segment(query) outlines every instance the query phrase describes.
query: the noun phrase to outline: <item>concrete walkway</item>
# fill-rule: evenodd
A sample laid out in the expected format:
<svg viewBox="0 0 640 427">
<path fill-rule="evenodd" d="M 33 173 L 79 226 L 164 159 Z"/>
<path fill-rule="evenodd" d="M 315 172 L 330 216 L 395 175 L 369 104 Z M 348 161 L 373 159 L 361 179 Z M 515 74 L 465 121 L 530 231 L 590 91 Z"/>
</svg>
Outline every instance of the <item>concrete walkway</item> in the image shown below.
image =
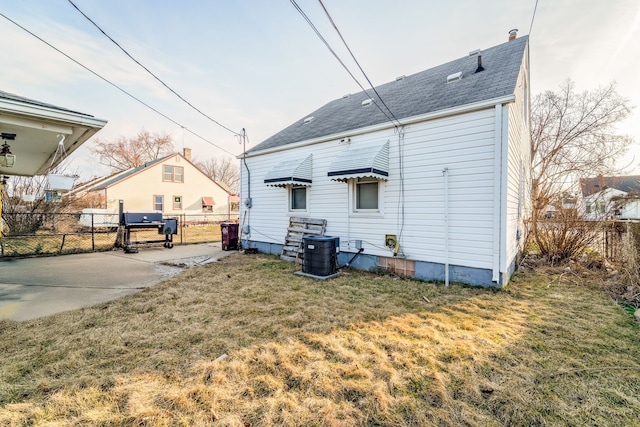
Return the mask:
<svg viewBox="0 0 640 427">
<path fill-rule="evenodd" d="M 141 247 L 137 254 L 125 254 L 122 250 L 105 252 L 68 255 L 53 257 L 15 259 L 9 258 L 0 258 L 0 318 L 21 321 L 88 306 L 108 301 L 138 292 L 182 272 L 189 267 L 213 262 L 235 251 L 222 251 L 220 243 L 191 245 L 176 245 L 172 250 L 161 247 Z"/>
</svg>

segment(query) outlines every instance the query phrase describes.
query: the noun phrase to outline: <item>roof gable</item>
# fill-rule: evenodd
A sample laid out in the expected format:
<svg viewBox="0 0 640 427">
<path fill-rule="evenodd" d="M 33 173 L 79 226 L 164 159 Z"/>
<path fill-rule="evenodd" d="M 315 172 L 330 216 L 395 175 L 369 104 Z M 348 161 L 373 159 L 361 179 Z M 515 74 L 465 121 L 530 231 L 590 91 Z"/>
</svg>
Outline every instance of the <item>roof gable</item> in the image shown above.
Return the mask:
<svg viewBox="0 0 640 427">
<path fill-rule="evenodd" d="M 397 119 L 402 119 L 510 95 L 514 92 L 528 38 L 526 36 L 482 51 L 482 59 L 484 71 L 477 73 L 477 57 L 466 56 L 424 71 L 378 86 L 376 90 Z M 311 113 L 247 151 L 249 153 L 264 150 L 302 141 L 313 139 L 389 122 L 388 118 L 374 105 L 363 106 L 363 101 L 372 98 L 375 94 L 370 90 L 334 100 Z M 462 79 L 447 84 L 447 76 L 462 72 Z M 313 121 L 304 119 L 313 116 Z"/>
<path fill-rule="evenodd" d="M 144 164 L 134 168 L 124 171 L 118 172 L 108 177 L 99 177 L 90 182 L 84 184 L 73 190 L 73 192 L 102 190 L 111 187 L 137 174 L 146 172 L 155 166 L 175 156 L 179 156 L 187 164 L 193 169 L 208 179 L 228 194 L 233 194 L 233 191 L 227 187 L 227 186 L 212 179 L 196 166 L 189 160 L 179 153 L 172 153 L 172 154 L 147 162 Z"/>
<path fill-rule="evenodd" d="M 583 196 L 586 197 L 602 191 L 606 189 L 611 188 L 627 193 L 640 193 L 640 175 L 633 176 L 601 176 L 590 178 L 584 178 L 580 179 L 580 184 Z"/>
<path fill-rule="evenodd" d="M 112 178 L 107 180 L 92 188 L 92 190 L 97 190 L 107 188 L 117 184 L 122 181 L 128 178 L 145 170 L 147 170 L 167 159 L 176 155 L 175 153 L 170 155 L 166 156 L 147 162 L 144 164 L 126 171 L 118 173 Z"/>
</svg>

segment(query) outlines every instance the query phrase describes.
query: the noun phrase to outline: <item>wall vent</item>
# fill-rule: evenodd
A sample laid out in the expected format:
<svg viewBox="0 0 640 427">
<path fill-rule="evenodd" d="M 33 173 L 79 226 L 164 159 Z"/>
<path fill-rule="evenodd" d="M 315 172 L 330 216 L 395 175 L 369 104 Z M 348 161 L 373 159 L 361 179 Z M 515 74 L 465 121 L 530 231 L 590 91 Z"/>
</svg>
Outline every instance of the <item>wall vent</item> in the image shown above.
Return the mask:
<svg viewBox="0 0 640 427">
<path fill-rule="evenodd" d="M 310 117 L 305 118 L 303 122 L 303 124 L 307 124 L 315 120 L 315 117 L 314 116 L 310 116 Z"/>
<path fill-rule="evenodd" d="M 456 72 L 458 73 L 451 74 L 447 76 L 447 83 L 455 82 L 456 81 L 461 80 L 462 76 L 462 72 Z"/>
<path fill-rule="evenodd" d="M 363 101 L 362 102 L 361 106 L 364 107 L 371 105 L 373 103 L 373 99 L 369 98 L 370 99 L 367 99 Z"/>
</svg>

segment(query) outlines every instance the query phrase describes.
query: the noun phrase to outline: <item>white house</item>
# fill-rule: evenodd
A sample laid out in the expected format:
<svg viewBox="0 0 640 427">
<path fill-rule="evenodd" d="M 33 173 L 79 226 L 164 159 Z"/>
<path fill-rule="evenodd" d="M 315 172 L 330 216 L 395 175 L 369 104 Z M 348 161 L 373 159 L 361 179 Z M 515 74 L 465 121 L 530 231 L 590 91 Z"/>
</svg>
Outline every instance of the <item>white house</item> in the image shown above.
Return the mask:
<svg viewBox="0 0 640 427">
<path fill-rule="evenodd" d="M 640 219 L 640 176 L 599 176 L 597 177 L 580 179 L 581 195 L 582 197 L 579 204 L 579 212 L 584 219 L 591 221 L 614 219 Z"/>
<path fill-rule="evenodd" d="M 523 221 L 528 213 L 530 194 L 527 178 L 530 162 L 528 37 L 512 38 L 507 42 L 463 57 L 413 75 L 400 77 L 371 91 L 347 95 L 330 102 L 247 151 L 242 162 L 241 217 L 243 246 L 280 254 L 291 216 L 327 220 L 325 235 L 340 237 L 339 264 L 345 265 L 361 250 L 350 266 L 363 269 L 389 268 L 423 280 L 447 280 L 485 286 L 504 286 L 512 274 L 523 238 Z"/>
<path fill-rule="evenodd" d="M 77 194 L 95 194 L 101 196 L 102 208 L 109 212 L 118 212 L 119 200 L 123 200 L 125 211 L 140 212 L 159 211 L 166 215 L 187 215 L 186 220 L 193 220 L 206 214 L 236 215 L 232 208 L 237 202 L 237 196 L 233 195 L 223 186 L 217 183 L 207 176 L 190 161 L 191 151 L 185 148 L 185 154 L 175 153 L 122 172 L 106 177 L 96 179 L 73 190 Z"/>
</svg>

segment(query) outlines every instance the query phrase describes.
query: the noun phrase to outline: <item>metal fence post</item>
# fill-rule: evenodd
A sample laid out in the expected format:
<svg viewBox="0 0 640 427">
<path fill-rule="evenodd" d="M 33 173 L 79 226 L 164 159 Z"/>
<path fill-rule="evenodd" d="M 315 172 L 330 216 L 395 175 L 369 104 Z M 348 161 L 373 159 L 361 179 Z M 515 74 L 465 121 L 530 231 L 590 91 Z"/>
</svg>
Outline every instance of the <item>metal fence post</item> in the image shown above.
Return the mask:
<svg viewBox="0 0 640 427">
<path fill-rule="evenodd" d="M 92 247 L 92 251 L 95 251 L 95 236 L 94 217 L 94 213 L 91 213 L 91 229 Z"/>
</svg>

